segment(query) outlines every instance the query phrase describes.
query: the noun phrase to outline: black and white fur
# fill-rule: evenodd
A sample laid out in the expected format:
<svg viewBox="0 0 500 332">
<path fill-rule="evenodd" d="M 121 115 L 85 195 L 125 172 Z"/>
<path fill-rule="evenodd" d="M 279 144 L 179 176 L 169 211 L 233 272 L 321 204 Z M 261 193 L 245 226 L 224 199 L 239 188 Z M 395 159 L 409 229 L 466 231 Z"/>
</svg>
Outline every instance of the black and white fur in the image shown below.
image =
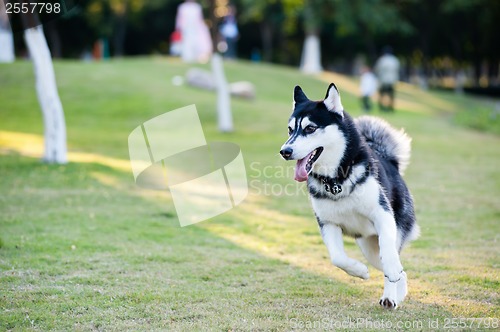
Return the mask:
<svg viewBox="0 0 500 332">
<path fill-rule="evenodd" d="M 328 89 L 325 99 L 321 101 L 310 101 L 300 87 L 296 86 L 294 92 L 294 109 L 289 121 L 289 138 L 279 151 L 285 160 L 297 160 L 296 181 L 307 181 L 312 204 L 324 242 L 329 252 L 333 264 L 351 275 L 365 279 L 369 278 L 368 268 L 362 263 L 347 256 L 343 244 L 343 234 L 354 237 L 369 263 L 384 273 L 385 277 L 384 291 L 379 303 L 385 308 L 394 310 L 407 294 L 407 276 L 400 261 L 400 253 L 405 244 L 418 237 L 419 231 L 415 216 L 412 198 L 402 176 L 410 157 L 410 138 L 402 131 L 397 131 L 386 122 L 374 117 L 364 116 L 354 120 L 344 111 L 339 93 L 333 82 Z"/>
</svg>

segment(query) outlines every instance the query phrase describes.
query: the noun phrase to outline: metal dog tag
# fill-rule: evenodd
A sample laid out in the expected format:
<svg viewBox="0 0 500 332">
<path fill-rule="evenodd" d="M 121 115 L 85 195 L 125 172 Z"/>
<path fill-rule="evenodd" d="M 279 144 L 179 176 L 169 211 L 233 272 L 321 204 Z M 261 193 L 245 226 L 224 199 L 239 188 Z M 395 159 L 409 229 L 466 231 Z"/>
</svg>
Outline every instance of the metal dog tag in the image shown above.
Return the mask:
<svg viewBox="0 0 500 332">
<path fill-rule="evenodd" d="M 341 185 L 337 184 L 334 184 L 332 189 L 331 187 L 331 193 L 334 195 L 336 195 L 342 192 L 342 189 Z"/>
</svg>

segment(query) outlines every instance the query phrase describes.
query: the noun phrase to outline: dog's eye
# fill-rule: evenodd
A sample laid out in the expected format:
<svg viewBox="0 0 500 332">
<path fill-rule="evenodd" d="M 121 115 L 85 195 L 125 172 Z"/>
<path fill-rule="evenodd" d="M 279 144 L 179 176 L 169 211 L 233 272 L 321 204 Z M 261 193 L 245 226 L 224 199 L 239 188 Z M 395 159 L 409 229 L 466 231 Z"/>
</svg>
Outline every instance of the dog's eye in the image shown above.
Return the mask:
<svg viewBox="0 0 500 332">
<path fill-rule="evenodd" d="M 306 134 L 310 134 L 315 132 L 317 128 L 316 126 L 309 125 L 305 127 L 304 131 Z"/>
<path fill-rule="evenodd" d="M 288 135 L 291 135 L 293 131 L 291 127 L 288 127 Z"/>
</svg>

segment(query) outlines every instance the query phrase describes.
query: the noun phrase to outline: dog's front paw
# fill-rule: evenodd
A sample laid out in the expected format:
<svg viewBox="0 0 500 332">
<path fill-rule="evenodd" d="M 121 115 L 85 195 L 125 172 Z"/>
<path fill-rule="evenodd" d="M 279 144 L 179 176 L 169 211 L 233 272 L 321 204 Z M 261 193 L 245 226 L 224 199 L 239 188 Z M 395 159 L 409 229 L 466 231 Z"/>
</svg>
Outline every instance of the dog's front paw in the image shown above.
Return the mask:
<svg viewBox="0 0 500 332">
<path fill-rule="evenodd" d="M 397 304 L 395 300 L 387 297 L 382 297 L 379 302 L 380 305 L 385 309 L 393 310 L 397 308 Z"/>
<path fill-rule="evenodd" d="M 367 266 L 362 263 L 358 261 L 353 261 L 345 270 L 347 273 L 353 276 L 358 277 L 362 279 L 369 279 L 369 272 Z"/>
</svg>

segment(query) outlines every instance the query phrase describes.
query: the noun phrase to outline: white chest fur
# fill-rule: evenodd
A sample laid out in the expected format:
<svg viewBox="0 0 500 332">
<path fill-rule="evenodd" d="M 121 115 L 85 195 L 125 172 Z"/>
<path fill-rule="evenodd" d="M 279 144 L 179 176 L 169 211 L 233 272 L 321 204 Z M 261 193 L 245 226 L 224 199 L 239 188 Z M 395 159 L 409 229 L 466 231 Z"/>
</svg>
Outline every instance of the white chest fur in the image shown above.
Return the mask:
<svg viewBox="0 0 500 332">
<path fill-rule="evenodd" d="M 358 187 L 349 195 L 340 199 L 336 200 L 325 198 L 317 198 L 311 197 L 312 206 L 315 213 L 319 219 L 323 224 L 333 224 L 342 228 L 345 234 L 353 236 L 358 236 L 367 237 L 378 234 L 377 233 L 373 223 L 370 219 L 370 215 L 378 203 L 379 190 L 379 186 L 377 182 L 374 178 L 369 178 L 366 182 Z"/>
</svg>

